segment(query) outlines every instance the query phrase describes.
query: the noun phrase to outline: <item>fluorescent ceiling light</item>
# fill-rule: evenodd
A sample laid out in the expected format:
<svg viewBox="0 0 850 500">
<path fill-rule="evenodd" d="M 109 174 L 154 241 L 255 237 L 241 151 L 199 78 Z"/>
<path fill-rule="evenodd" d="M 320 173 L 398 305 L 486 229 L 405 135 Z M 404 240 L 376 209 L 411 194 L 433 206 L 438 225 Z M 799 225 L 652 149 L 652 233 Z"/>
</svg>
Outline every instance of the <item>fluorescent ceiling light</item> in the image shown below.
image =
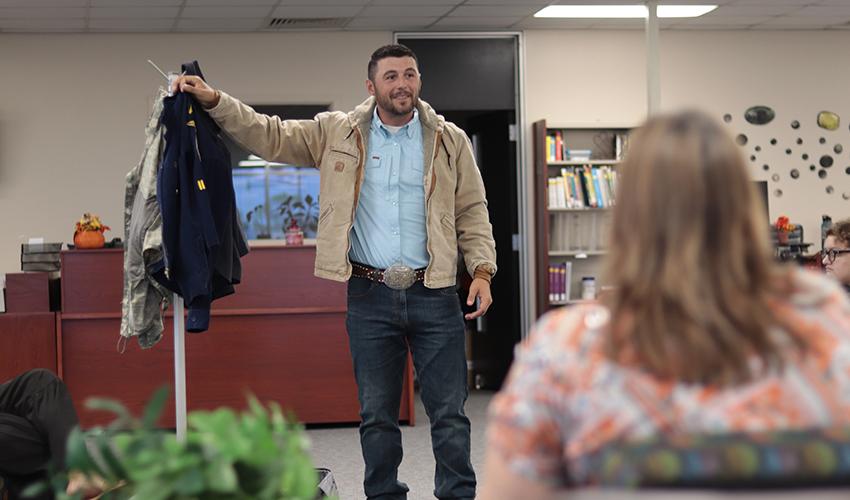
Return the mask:
<svg viewBox="0 0 850 500">
<path fill-rule="evenodd" d="M 644 5 L 551 5 L 540 10 L 533 16 L 539 18 L 648 18 L 648 8 Z M 717 8 L 717 5 L 657 5 L 657 14 L 659 18 L 699 17 Z"/>
</svg>

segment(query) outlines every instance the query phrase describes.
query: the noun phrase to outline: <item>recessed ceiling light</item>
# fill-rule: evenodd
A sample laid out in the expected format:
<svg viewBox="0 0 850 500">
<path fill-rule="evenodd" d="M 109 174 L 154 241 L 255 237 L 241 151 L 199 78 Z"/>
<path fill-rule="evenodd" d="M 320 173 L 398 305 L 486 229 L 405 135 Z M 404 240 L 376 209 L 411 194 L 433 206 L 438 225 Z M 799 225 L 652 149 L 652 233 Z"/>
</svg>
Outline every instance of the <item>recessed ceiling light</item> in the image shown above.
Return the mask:
<svg viewBox="0 0 850 500">
<path fill-rule="evenodd" d="M 644 5 L 551 5 L 540 10 L 533 16 L 539 18 L 648 18 L 648 8 Z M 657 5 L 657 14 L 659 18 L 699 17 L 717 8 L 717 5 Z"/>
</svg>

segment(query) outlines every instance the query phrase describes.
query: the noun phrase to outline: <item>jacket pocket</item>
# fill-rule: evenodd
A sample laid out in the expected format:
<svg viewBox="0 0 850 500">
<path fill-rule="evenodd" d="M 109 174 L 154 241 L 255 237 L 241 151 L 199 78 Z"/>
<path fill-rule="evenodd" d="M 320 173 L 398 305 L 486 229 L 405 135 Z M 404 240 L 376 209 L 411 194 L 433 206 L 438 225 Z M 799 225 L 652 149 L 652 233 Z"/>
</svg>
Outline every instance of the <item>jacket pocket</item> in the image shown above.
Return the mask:
<svg viewBox="0 0 850 500">
<path fill-rule="evenodd" d="M 358 160 L 358 156 L 357 151 L 339 147 L 331 147 L 328 151 L 328 156 L 337 156 L 346 157 L 354 160 Z"/>
<path fill-rule="evenodd" d="M 318 223 L 320 225 L 322 225 L 328 217 L 333 211 L 333 203 L 329 203 L 327 207 L 324 208 L 321 212 L 319 216 Z"/>
<path fill-rule="evenodd" d="M 441 219 L 441 223 L 443 228 L 454 233 L 455 231 L 455 225 L 454 218 L 448 214 L 444 214 Z"/>
</svg>

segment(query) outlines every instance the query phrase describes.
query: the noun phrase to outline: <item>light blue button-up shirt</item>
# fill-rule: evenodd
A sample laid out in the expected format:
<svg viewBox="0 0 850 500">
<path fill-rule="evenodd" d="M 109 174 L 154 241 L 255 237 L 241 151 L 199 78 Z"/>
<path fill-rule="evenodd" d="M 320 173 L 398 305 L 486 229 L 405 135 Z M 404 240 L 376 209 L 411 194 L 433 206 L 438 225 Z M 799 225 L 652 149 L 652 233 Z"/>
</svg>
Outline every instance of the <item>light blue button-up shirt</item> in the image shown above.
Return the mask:
<svg viewBox="0 0 850 500">
<path fill-rule="evenodd" d="M 421 124 L 417 109 L 411 121 L 394 133 L 381 122 L 376 107 L 372 120 L 365 163 L 365 177 L 362 186 L 353 227 L 350 254 L 350 260 L 381 269 L 400 263 L 415 269 L 427 267 L 429 260 L 427 246 L 424 183 L 424 162 Z"/>
</svg>

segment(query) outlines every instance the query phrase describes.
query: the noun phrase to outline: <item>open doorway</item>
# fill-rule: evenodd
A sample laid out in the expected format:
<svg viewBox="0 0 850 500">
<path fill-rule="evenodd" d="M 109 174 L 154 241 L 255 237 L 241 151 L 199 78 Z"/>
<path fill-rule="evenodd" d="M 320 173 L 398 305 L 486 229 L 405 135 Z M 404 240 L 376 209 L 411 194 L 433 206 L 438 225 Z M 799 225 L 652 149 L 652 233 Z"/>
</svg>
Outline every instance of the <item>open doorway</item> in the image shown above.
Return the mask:
<svg viewBox="0 0 850 500">
<path fill-rule="evenodd" d="M 520 147 L 517 120 L 519 114 L 519 33 L 477 34 L 396 34 L 397 42 L 408 46 L 417 54 L 423 85 L 421 97 L 449 120 L 463 129 L 471 139 L 487 193 L 489 213 L 496 243 L 498 272 L 492 286 L 494 304 L 485 317 L 468 324 L 468 365 L 471 386 L 481 389 L 499 389 L 512 361 L 514 345 L 522 339 L 523 318 L 522 271 L 520 267 L 520 245 L 519 208 L 521 195 L 519 169 Z"/>
</svg>

